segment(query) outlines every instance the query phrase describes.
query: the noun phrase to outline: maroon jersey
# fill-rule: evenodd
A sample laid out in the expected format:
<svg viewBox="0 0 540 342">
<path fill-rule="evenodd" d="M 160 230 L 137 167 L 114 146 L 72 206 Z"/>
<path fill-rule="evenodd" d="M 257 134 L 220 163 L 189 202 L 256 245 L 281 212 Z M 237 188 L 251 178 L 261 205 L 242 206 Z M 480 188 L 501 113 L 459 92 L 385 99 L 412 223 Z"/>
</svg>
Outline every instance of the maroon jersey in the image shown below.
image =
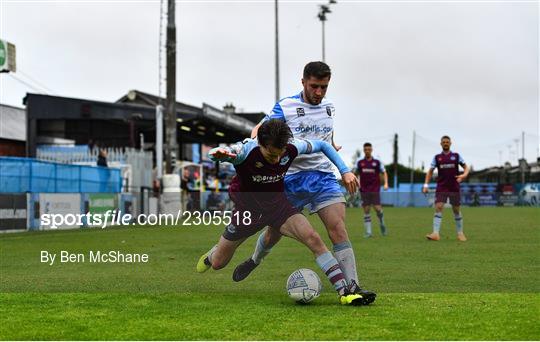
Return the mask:
<svg viewBox="0 0 540 342">
<path fill-rule="evenodd" d="M 456 192 L 460 190 L 460 186 L 456 179 L 459 174 L 459 166 L 464 166 L 465 162 L 462 157 L 458 153 L 450 152 L 446 153 L 442 152 L 434 157 L 431 164 L 431 168 L 433 169 L 437 168 L 438 172 L 437 183 L 437 191 L 450 192 Z"/>
<path fill-rule="evenodd" d="M 380 183 L 380 174 L 385 172 L 384 165 L 378 160 L 373 158 L 369 159 L 364 158 L 357 162 L 357 169 L 360 176 L 360 192 L 379 192 L 381 184 Z"/>
<path fill-rule="evenodd" d="M 233 179 L 229 188 L 229 192 L 234 201 L 239 200 L 246 206 L 258 209 L 258 211 L 273 210 L 275 205 L 282 201 L 284 197 L 277 194 L 284 195 L 284 177 L 291 164 L 298 154 L 297 148 L 292 144 L 288 144 L 285 152 L 278 163 L 274 164 L 268 163 L 262 154 L 259 146 L 253 146 L 248 153 L 244 160 L 239 164 L 234 166 L 237 173 Z"/>
</svg>

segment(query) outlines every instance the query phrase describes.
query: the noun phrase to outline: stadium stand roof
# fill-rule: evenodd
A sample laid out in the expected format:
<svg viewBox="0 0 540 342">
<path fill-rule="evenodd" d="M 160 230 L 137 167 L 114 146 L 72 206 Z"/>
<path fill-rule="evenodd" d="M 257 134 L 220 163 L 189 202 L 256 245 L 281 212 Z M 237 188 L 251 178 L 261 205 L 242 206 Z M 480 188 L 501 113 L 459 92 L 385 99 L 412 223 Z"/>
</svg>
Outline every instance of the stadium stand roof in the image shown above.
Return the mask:
<svg viewBox="0 0 540 342">
<path fill-rule="evenodd" d="M 203 103 L 201 108 L 180 102 L 176 102 L 176 110 L 181 114 L 189 114 L 194 116 L 182 120 L 182 125 L 196 131 L 201 127 L 207 128 L 205 124 L 212 126 L 223 126 L 224 129 L 237 130 L 244 133 L 245 137 L 249 136 L 252 128 L 264 117 L 265 113 L 260 112 L 250 113 L 239 113 L 235 112 L 235 107 L 231 105 L 227 105 L 222 109 Z M 115 102 L 120 103 L 125 103 L 138 104 L 148 106 L 155 107 L 159 104 L 165 105 L 165 98 L 161 98 L 157 96 L 136 90 L 131 90 Z"/>
<path fill-rule="evenodd" d="M 155 119 L 156 105 L 160 102 L 158 97 L 138 91 L 131 91 L 116 102 L 107 102 L 28 93 L 24 99 L 27 116 L 27 156 L 35 156 L 38 138 L 43 136 L 74 140 L 76 144 L 96 144 L 104 146 L 115 146 L 140 147 L 140 136 L 144 135 L 145 147 L 149 149 L 155 140 Z M 243 139 L 248 136 L 255 123 L 245 118 L 224 111 L 206 104 L 202 108 L 182 103 L 177 101 L 177 137 L 179 145 L 194 143 L 214 144 L 235 142 Z M 180 158 L 187 157 L 180 150 Z"/>
<path fill-rule="evenodd" d="M 521 182 L 521 173 L 523 168 L 526 182 L 540 182 L 540 158 L 538 158 L 536 162 L 528 163 L 520 159 L 520 165 L 512 165 L 508 162 L 503 166 L 494 166 L 479 170 L 472 170 L 469 176 L 469 182 L 493 182 L 503 184 L 512 184 Z"/>
</svg>

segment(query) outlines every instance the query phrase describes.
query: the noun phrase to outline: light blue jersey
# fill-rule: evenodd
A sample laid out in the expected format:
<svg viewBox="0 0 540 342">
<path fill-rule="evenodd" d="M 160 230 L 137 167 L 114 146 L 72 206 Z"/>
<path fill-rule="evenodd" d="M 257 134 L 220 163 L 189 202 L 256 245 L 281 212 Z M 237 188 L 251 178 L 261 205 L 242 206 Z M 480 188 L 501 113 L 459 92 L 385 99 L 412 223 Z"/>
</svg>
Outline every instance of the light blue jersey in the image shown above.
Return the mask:
<svg viewBox="0 0 540 342">
<path fill-rule="evenodd" d="M 332 102 L 325 98 L 322 101 L 319 105 L 312 105 L 303 101 L 302 93 L 280 100 L 274 107 L 271 113 L 262 120 L 277 119 L 285 121 L 290 128 L 295 138 L 299 139 L 316 140 L 322 140 L 332 145 L 333 125 L 335 110 Z M 333 173 L 333 166 L 323 153 L 317 153 L 307 156 L 305 155 L 297 157 L 290 168 L 287 174 L 293 174 L 302 171 L 307 171 L 318 170 L 324 172 Z"/>
<path fill-rule="evenodd" d="M 333 172 L 333 164 L 321 153 L 299 156 L 293 161 L 285 179 L 286 192 L 289 199 L 294 206 L 300 209 L 307 207 L 314 213 L 327 206 L 345 201 L 341 188 Z M 335 110 L 333 103 L 325 97 L 318 106 L 303 102 L 302 92 L 296 95 L 282 99 L 275 106 L 270 114 L 262 120 L 277 119 L 286 121 L 296 139 L 321 140 L 331 145 L 332 141 Z"/>
</svg>

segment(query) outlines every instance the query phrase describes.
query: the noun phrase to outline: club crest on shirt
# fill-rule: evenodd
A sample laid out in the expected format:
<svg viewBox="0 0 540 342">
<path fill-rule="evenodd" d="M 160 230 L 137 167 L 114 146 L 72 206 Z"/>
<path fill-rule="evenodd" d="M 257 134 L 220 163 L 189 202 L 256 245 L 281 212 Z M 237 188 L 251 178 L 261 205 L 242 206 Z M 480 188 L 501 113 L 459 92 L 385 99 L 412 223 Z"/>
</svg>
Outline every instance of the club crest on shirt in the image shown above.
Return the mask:
<svg viewBox="0 0 540 342">
<path fill-rule="evenodd" d="M 280 161 L 280 165 L 282 165 L 282 166 L 286 164 L 287 164 L 287 163 L 289 160 L 290 159 L 289 156 L 284 156 Z"/>
<path fill-rule="evenodd" d="M 372 166 L 375 167 L 376 165 L 376 163 L 374 162 L 372 162 Z"/>
<path fill-rule="evenodd" d="M 326 109 L 327 115 L 331 117 L 332 116 L 333 116 L 335 109 L 334 107 L 330 106 L 326 106 Z"/>
<path fill-rule="evenodd" d="M 262 163 L 259 161 L 258 160 L 255 164 L 255 167 L 258 168 L 262 168 L 264 166 L 263 163 Z"/>
<path fill-rule="evenodd" d="M 452 156 L 449 158 L 453 161 L 456 159 L 455 156 Z"/>
<path fill-rule="evenodd" d="M 298 117 L 305 116 L 305 112 L 304 108 L 296 108 L 297 115 Z"/>
</svg>

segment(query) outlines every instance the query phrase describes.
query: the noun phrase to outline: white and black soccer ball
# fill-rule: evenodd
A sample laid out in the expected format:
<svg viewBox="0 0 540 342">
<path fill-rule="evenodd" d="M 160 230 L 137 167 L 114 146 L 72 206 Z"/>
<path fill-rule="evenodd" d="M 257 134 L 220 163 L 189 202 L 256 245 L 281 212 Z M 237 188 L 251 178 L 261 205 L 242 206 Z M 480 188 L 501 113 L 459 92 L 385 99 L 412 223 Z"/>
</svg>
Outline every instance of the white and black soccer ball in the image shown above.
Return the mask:
<svg viewBox="0 0 540 342">
<path fill-rule="evenodd" d="M 303 268 L 295 271 L 288 277 L 287 284 L 287 292 L 290 298 L 298 302 L 306 304 L 319 297 L 322 290 L 322 284 L 318 274 L 309 269 Z"/>
</svg>

